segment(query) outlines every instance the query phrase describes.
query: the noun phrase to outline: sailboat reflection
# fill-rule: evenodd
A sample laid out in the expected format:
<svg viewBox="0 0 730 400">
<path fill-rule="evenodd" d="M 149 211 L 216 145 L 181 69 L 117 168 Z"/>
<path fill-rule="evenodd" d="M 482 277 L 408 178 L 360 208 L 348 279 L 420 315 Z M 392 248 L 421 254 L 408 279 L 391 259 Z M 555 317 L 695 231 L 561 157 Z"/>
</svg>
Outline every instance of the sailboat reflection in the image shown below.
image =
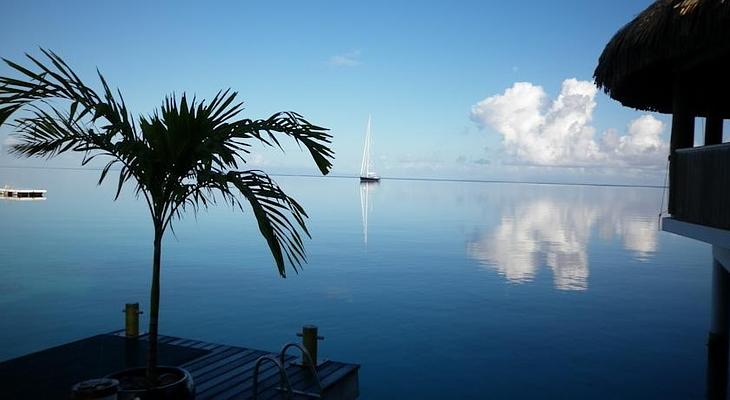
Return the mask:
<svg viewBox="0 0 730 400">
<path fill-rule="evenodd" d="M 539 267 L 544 265 L 553 272 L 553 284 L 556 289 L 569 291 L 586 290 L 588 286 L 589 268 L 588 246 L 595 231 L 600 239 L 608 241 L 617 236 L 622 242 L 624 247 L 638 260 L 646 260 L 657 250 L 657 220 L 646 216 L 653 214 L 652 210 L 646 208 L 647 201 L 622 197 L 620 193 L 587 199 L 577 195 L 573 198 L 561 198 L 544 195 L 517 201 L 504 208 L 499 224 L 492 232 L 478 235 L 467 242 L 467 254 L 481 264 L 500 273 L 510 282 L 519 283 L 531 281 L 535 276 Z"/>
<path fill-rule="evenodd" d="M 368 240 L 368 217 L 371 210 L 372 212 L 372 204 L 370 201 L 370 192 L 375 190 L 375 189 L 379 183 L 378 181 L 360 181 L 360 192 L 361 208 L 363 231 L 364 243 L 367 244 Z"/>
</svg>

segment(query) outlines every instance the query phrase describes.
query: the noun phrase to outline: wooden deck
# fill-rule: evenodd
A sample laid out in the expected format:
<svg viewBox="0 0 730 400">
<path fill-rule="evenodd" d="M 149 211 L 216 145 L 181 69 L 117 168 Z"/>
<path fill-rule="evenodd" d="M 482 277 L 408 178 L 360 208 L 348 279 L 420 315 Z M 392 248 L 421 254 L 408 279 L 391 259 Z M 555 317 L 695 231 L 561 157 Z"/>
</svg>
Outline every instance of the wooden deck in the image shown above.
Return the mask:
<svg viewBox="0 0 730 400">
<path fill-rule="evenodd" d="M 143 335 L 136 339 L 126 339 L 121 331 L 92 337 L 38 352 L 0 363 L 0 384 L 7 399 L 68 399 L 71 386 L 81 380 L 100 377 L 125 367 L 139 366 L 143 363 L 147 337 Z M 159 336 L 161 364 L 175 365 L 187 369 L 193 376 L 196 388 L 196 399 L 250 399 L 253 395 L 253 375 L 255 363 L 262 356 L 279 354 L 265 351 L 169 336 Z M 355 399 L 359 396 L 358 379 L 359 365 L 326 360 L 316 367 L 322 387 L 322 397 L 295 393 L 290 399 Z M 296 391 L 314 394 L 319 392 L 315 381 L 308 370 L 292 362 L 299 360 L 298 349 L 292 348 L 286 359 L 286 369 L 292 388 Z M 273 363 L 265 363 L 260 366 L 258 399 L 282 399 L 286 397 L 280 388 L 280 380 L 278 370 Z"/>
</svg>

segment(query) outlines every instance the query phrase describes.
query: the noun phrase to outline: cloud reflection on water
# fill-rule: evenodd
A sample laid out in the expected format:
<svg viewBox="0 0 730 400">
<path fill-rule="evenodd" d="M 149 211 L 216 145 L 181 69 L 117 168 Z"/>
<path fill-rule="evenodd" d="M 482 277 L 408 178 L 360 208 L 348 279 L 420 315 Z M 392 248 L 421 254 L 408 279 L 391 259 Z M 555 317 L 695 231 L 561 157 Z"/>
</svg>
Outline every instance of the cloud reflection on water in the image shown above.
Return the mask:
<svg viewBox="0 0 730 400">
<path fill-rule="evenodd" d="M 654 207 L 654 196 L 642 196 L 641 192 L 615 188 L 602 190 L 599 196 L 585 196 L 582 191 L 569 191 L 570 196 L 556 196 L 548 190 L 544 195 L 515 197 L 514 202 L 503 207 L 499 223 L 492 231 L 475 235 L 467 241 L 467 255 L 488 268 L 495 270 L 512 283 L 522 283 L 532 281 L 541 266 L 549 267 L 552 272 L 554 287 L 559 290 L 579 291 L 587 289 L 590 273 L 588 248 L 590 240 L 595 236 L 604 241 L 612 240 L 615 236 L 622 241 L 623 246 L 636 260 L 646 260 L 656 251 L 658 230 Z"/>
</svg>

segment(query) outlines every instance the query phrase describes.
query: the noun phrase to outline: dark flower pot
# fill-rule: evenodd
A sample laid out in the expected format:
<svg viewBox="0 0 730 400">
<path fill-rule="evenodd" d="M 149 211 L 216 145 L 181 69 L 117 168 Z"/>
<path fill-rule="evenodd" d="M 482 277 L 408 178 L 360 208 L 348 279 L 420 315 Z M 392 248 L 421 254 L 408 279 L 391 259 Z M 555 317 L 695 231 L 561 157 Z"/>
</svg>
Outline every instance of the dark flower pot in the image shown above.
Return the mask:
<svg viewBox="0 0 730 400">
<path fill-rule="evenodd" d="M 192 376 L 189 372 L 181 368 L 176 367 L 158 366 L 158 373 L 161 382 L 157 386 L 150 387 L 146 380 L 146 369 L 142 367 L 127 369 L 108 375 L 107 378 L 115 379 L 120 382 L 118 396 L 118 400 L 131 400 L 135 399 L 144 400 L 195 400 L 195 388 Z"/>
</svg>

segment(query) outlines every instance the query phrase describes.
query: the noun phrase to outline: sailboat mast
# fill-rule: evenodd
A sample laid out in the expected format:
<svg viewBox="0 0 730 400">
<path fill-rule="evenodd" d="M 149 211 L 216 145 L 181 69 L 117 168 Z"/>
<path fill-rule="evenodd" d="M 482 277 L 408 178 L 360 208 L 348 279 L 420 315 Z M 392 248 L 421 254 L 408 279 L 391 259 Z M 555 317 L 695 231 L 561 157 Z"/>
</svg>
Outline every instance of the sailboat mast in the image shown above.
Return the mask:
<svg viewBox="0 0 730 400">
<path fill-rule="evenodd" d="M 367 176 L 371 176 L 371 116 L 369 115 L 368 123 L 367 128 L 367 155 L 366 170 Z"/>
<path fill-rule="evenodd" d="M 370 156 L 369 152 L 370 142 L 370 134 L 371 120 L 371 116 L 369 115 L 367 127 L 366 131 L 366 135 L 362 161 L 360 175 L 365 177 L 369 173 L 370 165 L 370 159 L 369 161 Z"/>
</svg>

